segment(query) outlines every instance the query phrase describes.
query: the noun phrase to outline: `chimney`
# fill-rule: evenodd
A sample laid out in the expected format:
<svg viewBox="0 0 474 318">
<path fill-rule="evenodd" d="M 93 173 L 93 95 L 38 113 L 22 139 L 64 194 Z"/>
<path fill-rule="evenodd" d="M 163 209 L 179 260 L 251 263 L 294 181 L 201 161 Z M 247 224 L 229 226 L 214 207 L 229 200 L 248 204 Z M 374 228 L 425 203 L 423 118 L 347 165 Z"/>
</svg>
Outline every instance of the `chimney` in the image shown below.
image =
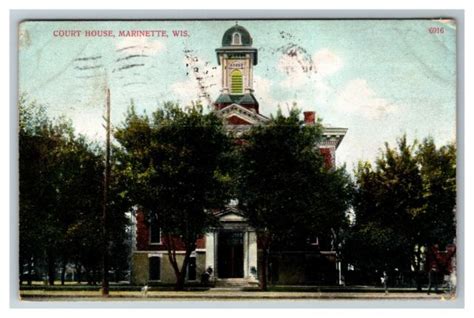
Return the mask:
<svg viewBox="0 0 474 318">
<path fill-rule="evenodd" d="M 315 123 L 316 115 L 314 111 L 305 111 L 304 113 L 303 111 L 304 117 L 304 123 L 308 125 L 314 125 Z"/>
</svg>

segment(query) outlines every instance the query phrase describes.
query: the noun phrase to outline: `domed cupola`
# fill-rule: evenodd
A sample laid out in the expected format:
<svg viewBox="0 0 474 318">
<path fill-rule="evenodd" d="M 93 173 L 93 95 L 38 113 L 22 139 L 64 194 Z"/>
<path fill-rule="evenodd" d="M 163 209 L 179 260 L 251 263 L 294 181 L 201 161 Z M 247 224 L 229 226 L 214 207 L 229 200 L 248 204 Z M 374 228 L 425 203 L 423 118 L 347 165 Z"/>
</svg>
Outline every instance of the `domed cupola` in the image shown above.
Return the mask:
<svg viewBox="0 0 474 318">
<path fill-rule="evenodd" d="M 235 46 L 248 46 L 248 47 L 252 46 L 252 39 L 249 32 L 243 27 L 237 24 L 236 25 L 228 29 L 224 34 L 222 40 L 222 47 Z"/>
</svg>

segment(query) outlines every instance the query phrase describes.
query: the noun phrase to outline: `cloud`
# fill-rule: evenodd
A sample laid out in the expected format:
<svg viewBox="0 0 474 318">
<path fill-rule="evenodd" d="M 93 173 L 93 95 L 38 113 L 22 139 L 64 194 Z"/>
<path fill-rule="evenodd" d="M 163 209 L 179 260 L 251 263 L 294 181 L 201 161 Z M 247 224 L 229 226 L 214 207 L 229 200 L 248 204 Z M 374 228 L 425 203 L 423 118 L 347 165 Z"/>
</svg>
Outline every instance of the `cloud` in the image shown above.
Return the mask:
<svg viewBox="0 0 474 318">
<path fill-rule="evenodd" d="M 277 69 L 288 76 L 279 84 L 282 86 L 291 89 L 300 88 L 307 85 L 312 86 L 316 83 L 317 87 L 327 89 L 327 84 L 325 84 L 325 78 L 338 72 L 343 66 L 343 61 L 336 53 L 326 48 L 320 50 L 314 53 L 312 56 L 306 53 L 304 49 L 297 47 L 292 47 L 289 51 L 285 52 L 280 58 L 277 65 Z"/>
<path fill-rule="evenodd" d="M 125 37 L 120 41 L 116 43 L 116 51 L 126 51 L 127 54 L 135 54 L 154 55 L 165 50 L 165 45 L 161 41 L 157 40 L 151 40 L 150 38 L 142 37 Z"/>
<path fill-rule="evenodd" d="M 315 106 L 316 101 L 325 99 L 334 91 L 325 78 L 338 72 L 343 66 L 342 59 L 329 49 L 323 49 L 316 52 L 312 55 L 308 54 L 304 49 L 297 47 L 291 47 L 279 58 L 277 69 L 288 76 L 279 83 L 254 74 L 254 90 L 260 105 L 260 112 L 267 115 L 276 112 L 279 105 L 284 113 L 296 102 L 298 107 L 304 109 Z M 184 60 L 187 69 L 188 79 L 172 84 L 170 88 L 173 94 L 182 105 L 189 105 L 193 102 L 199 102 L 205 105 L 212 103 L 219 93 L 221 76 L 219 68 L 211 67 L 210 63 L 188 53 Z M 284 100 L 276 99 L 274 93 L 275 85 L 280 85 L 286 88 L 294 89 L 298 88 L 310 92 L 314 103 L 304 98 L 304 93 Z"/>
<path fill-rule="evenodd" d="M 275 85 L 275 82 L 269 79 L 260 76 L 256 75 L 254 77 L 254 84 L 255 96 L 259 103 L 260 107 L 259 111 L 264 115 L 269 116 L 276 113 L 279 107 L 283 114 L 288 114 L 290 109 L 291 109 L 295 106 L 306 111 L 308 107 L 308 101 L 298 97 L 283 99 L 276 99 L 272 93 Z"/>
<path fill-rule="evenodd" d="M 323 78 L 331 75 L 339 71 L 343 66 L 343 61 L 338 55 L 326 48 L 321 50 L 320 50 L 313 55 L 313 59 L 316 70 L 319 77 Z"/>
<path fill-rule="evenodd" d="M 260 112 L 267 115 L 276 111 L 279 102 L 275 100 L 272 94 L 271 90 L 273 85 L 273 81 L 263 77 L 254 74 L 254 80 L 253 87 L 255 92 L 255 96 L 259 102 L 260 108 Z"/>
<path fill-rule="evenodd" d="M 378 119 L 390 113 L 396 112 L 399 108 L 396 104 L 392 103 L 385 99 L 377 96 L 376 92 L 371 88 L 365 79 L 354 79 L 349 82 L 341 91 L 337 96 L 334 107 L 340 112 L 358 114 L 370 119 Z"/>
</svg>

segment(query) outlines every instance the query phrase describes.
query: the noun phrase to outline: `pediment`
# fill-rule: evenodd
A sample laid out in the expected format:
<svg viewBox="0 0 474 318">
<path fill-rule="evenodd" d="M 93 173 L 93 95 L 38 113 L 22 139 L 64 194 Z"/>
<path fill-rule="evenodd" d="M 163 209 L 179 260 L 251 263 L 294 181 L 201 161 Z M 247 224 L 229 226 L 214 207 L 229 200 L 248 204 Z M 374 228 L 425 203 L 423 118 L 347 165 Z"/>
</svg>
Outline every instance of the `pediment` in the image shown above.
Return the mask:
<svg viewBox="0 0 474 318">
<path fill-rule="evenodd" d="M 226 120 L 229 125 L 252 125 L 262 123 L 267 121 L 268 119 L 264 116 L 257 113 L 242 106 L 235 103 L 222 108 L 219 112 Z"/>
<path fill-rule="evenodd" d="M 229 206 L 224 210 L 218 212 L 216 216 L 219 218 L 219 221 L 224 222 L 246 222 L 246 218 L 243 215 L 237 208 L 233 206 Z"/>
<path fill-rule="evenodd" d="M 241 215 L 234 213 L 229 213 L 222 215 L 219 219 L 220 222 L 246 222 L 246 219 Z"/>
</svg>

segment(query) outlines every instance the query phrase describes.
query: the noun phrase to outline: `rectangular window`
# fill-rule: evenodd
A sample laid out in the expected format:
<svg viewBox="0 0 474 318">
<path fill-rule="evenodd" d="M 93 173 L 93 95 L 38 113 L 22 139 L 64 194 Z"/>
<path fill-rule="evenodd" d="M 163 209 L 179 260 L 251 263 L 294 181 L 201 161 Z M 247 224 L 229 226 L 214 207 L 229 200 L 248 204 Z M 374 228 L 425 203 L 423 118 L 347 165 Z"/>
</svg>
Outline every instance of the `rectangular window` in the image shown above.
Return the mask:
<svg viewBox="0 0 474 318">
<path fill-rule="evenodd" d="M 196 280 L 196 257 L 190 257 L 188 265 L 188 279 L 189 281 L 193 281 Z"/>
<path fill-rule="evenodd" d="M 160 244 L 161 242 L 161 233 L 159 225 L 157 220 L 156 219 L 152 219 L 150 222 L 150 243 L 153 244 Z"/>
<path fill-rule="evenodd" d="M 160 280 L 161 268 L 161 257 L 157 256 L 152 256 L 150 257 L 149 258 L 149 280 L 152 281 L 158 281 Z"/>
</svg>

